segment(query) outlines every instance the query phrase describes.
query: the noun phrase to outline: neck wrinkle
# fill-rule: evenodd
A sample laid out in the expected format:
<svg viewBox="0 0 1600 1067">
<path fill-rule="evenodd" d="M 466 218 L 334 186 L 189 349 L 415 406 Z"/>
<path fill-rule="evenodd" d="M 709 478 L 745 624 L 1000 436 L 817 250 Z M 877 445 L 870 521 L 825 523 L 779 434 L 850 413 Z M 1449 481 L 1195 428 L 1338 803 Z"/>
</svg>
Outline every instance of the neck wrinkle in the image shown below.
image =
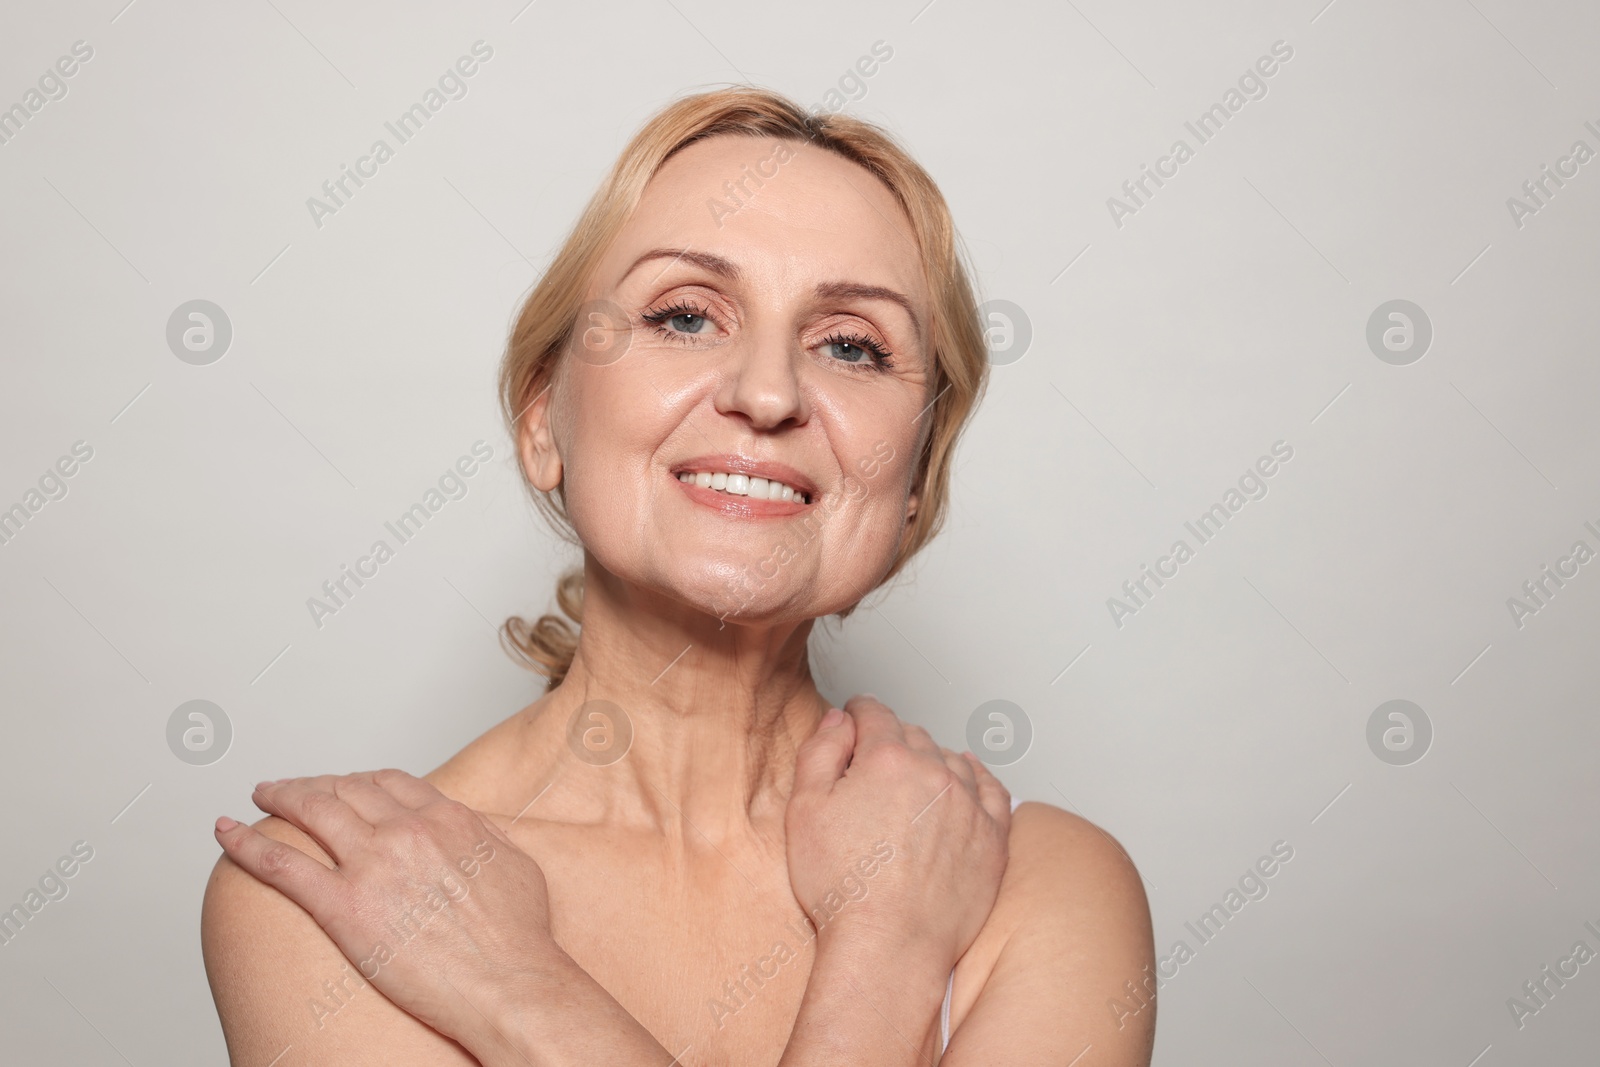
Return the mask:
<svg viewBox="0 0 1600 1067">
<path fill-rule="evenodd" d="M 758 626 L 728 624 L 660 596 L 625 586 L 591 560 L 587 560 L 584 617 L 577 653 L 563 683 L 550 695 L 550 728 L 560 730 L 564 747 L 567 727 L 585 701 L 607 700 L 623 709 L 632 727 L 632 743 L 625 756 L 604 767 L 587 766 L 562 748 L 560 775 L 579 804 L 605 820 L 641 824 L 688 845 L 714 844 L 737 837 L 781 835 L 783 810 L 792 789 L 796 748 L 811 735 L 829 703 L 818 691 L 810 672 L 807 643 L 813 620 Z"/>
</svg>

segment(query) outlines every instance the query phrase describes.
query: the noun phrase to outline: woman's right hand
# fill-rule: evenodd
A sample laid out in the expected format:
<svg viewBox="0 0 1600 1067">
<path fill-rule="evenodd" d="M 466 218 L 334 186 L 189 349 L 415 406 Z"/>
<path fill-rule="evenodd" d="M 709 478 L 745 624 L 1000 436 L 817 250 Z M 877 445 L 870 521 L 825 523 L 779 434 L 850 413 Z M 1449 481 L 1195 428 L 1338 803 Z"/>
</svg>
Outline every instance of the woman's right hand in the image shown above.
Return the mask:
<svg viewBox="0 0 1600 1067">
<path fill-rule="evenodd" d="M 831 710 L 797 753 L 795 784 L 786 812 L 787 854 L 792 891 L 818 928 L 818 952 L 843 950 L 874 960 L 911 958 L 938 969 L 939 982 L 972 943 L 993 907 L 1006 865 L 1011 814 L 1008 791 L 973 755 L 941 749 L 923 728 L 903 722 L 873 697 L 856 696 L 839 715 Z"/>
</svg>

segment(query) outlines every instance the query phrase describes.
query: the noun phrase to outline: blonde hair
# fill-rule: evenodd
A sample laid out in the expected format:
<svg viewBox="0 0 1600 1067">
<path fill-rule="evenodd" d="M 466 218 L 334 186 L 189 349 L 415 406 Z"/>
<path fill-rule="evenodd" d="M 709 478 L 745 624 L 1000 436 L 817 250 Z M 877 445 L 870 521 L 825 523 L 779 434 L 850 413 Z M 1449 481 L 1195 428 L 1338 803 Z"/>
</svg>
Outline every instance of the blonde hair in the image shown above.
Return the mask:
<svg viewBox="0 0 1600 1067">
<path fill-rule="evenodd" d="M 524 304 L 510 335 L 498 378 L 502 413 L 514 442 L 523 413 L 551 383 L 568 344 L 595 267 L 636 206 L 648 181 L 669 158 L 691 144 L 723 134 L 811 143 L 864 167 L 887 187 L 909 218 L 933 302 L 931 330 L 931 427 L 918 457 L 915 479 L 920 502 L 895 559 L 879 584 L 890 580 L 939 530 L 946 514 L 951 462 L 956 441 L 987 384 L 988 358 L 969 274 L 946 202 L 930 176 L 886 131 L 866 121 L 838 114 L 811 114 L 780 94 L 746 85 L 687 96 L 661 109 L 629 142 Z M 555 593 L 561 615 L 544 614 L 533 624 L 514 616 L 503 624 L 500 637 L 505 648 L 547 679 L 549 690 L 561 684 L 573 660 L 582 618 L 583 572 L 581 567 L 562 574 Z M 564 484 L 550 494 L 529 487 L 536 504 L 564 540 L 579 543 L 565 512 Z"/>
</svg>

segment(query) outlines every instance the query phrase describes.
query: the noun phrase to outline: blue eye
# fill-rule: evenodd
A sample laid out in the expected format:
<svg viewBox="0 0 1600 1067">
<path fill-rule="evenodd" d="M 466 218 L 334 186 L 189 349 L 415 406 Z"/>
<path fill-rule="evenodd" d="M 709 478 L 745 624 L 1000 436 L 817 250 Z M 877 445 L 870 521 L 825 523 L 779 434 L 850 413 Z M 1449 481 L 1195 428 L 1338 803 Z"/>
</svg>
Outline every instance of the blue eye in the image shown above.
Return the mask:
<svg viewBox="0 0 1600 1067">
<path fill-rule="evenodd" d="M 849 364 L 871 366 L 876 369 L 883 369 L 892 365 L 892 354 L 869 338 L 864 336 L 835 334 L 822 341 L 822 347 L 834 354 L 837 361 Z"/>
<path fill-rule="evenodd" d="M 681 300 L 667 307 L 643 313 L 642 318 L 656 328 L 656 332 L 668 339 L 697 336 L 703 333 L 708 333 L 714 324 L 705 309 Z"/>
</svg>

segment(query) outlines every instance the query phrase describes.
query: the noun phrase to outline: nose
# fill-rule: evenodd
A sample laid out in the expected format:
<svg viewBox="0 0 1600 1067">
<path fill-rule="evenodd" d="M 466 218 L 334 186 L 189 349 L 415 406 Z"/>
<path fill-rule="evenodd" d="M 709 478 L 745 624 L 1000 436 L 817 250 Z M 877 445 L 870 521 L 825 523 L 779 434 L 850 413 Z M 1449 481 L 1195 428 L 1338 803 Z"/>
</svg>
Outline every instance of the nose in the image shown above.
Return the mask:
<svg viewBox="0 0 1600 1067">
<path fill-rule="evenodd" d="M 748 330 L 730 347 L 728 368 L 716 396 L 716 408 L 720 414 L 747 418 L 753 429 L 774 430 L 787 424 L 802 425 L 809 417 L 809 406 L 802 388 L 799 374 L 804 356 L 794 339 L 776 330 L 761 332 Z"/>
</svg>

